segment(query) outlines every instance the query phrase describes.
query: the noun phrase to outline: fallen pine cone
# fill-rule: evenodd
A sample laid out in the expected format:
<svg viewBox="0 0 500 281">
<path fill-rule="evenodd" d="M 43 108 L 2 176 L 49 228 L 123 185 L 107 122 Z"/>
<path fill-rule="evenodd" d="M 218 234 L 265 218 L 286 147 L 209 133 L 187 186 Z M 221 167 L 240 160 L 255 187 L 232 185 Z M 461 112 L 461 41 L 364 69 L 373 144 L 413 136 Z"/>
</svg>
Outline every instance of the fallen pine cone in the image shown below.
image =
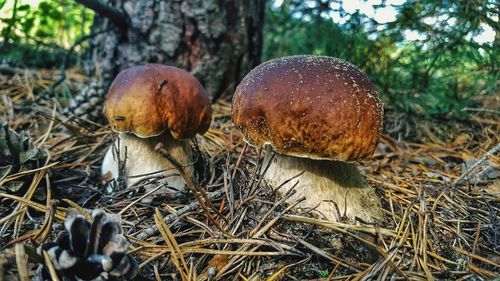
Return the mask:
<svg viewBox="0 0 500 281">
<path fill-rule="evenodd" d="M 4 179 L 8 176 L 14 174 L 27 171 L 41 167 L 46 162 L 48 153 L 46 149 L 40 148 L 34 145 L 33 140 L 26 131 L 21 131 L 18 133 L 10 129 L 6 122 L 0 121 L 0 181 Z M 24 194 L 29 185 L 32 181 L 31 177 L 29 175 L 19 177 L 15 180 L 4 182 L 0 187 L 0 191 L 12 194 Z"/>
<path fill-rule="evenodd" d="M 92 213 L 93 218 L 92 222 L 87 221 L 83 216 L 77 215 L 67 219 L 65 223 L 65 227 L 68 232 L 63 234 L 56 242 L 49 242 L 42 245 L 37 249 L 38 254 L 43 255 L 43 250 L 47 253 L 57 274 L 61 280 L 116 280 L 120 278 L 128 280 L 134 278 L 137 273 L 137 263 L 131 256 L 127 254 L 128 242 L 124 236 L 120 225 L 118 222 L 110 220 L 106 214 L 102 210 L 97 210 Z M 42 280 L 51 280 L 47 265 L 44 265 L 42 272 Z"/>
</svg>

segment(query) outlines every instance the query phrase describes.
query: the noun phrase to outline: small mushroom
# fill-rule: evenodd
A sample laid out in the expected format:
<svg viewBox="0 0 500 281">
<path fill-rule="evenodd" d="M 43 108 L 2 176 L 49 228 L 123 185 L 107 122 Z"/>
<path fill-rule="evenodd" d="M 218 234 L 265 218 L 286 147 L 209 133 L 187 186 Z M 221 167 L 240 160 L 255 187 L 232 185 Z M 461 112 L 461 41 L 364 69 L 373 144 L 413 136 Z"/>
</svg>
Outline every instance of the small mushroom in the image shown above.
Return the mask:
<svg viewBox="0 0 500 281">
<path fill-rule="evenodd" d="M 314 208 L 330 220 L 343 220 L 344 216 L 352 221 L 357 217 L 369 222 L 382 218 L 381 203 L 373 188 L 368 185 L 354 163 L 350 162 L 371 158 L 378 142 L 382 125 L 383 105 L 374 86 L 367 75 L 351 64 L 339 59 L 323 56 L 307 56 L 285 57 L 271 60 L 260 65 L 251 71 L 239 84 L 233 97 L 232 112 L 232 119 L 237 129 L 241 131 L 249 144 L 266 147 L 267 153 L 264 160 L 263 169 L 270 165 L 263 178 L 274 187 L 303 172 L 298 178 L 299 183 L 295 188 L 296 194 L 288 200 L 293 201 L 303 196 L 307 199 L 297 206 L 305 208 Z M 295 180 L 282 187 L 279 191 L 285 191 L 294 184 Z M 277 154 L 272 158 L 273 150 Z"/>
<path fill-rule="evenodd" d="M 160 175 L 165 176 L 169 186 L 182 191 L 185 187 L 185 182 L 168 160 L 155 151 L 155 146 L 161 142 L 168 153 L 189 171 L 193 172 L 192 164 L 193 152 L 188 140 L 198 133 L 203 134 L 208 130 L 211 122 L 211 108 L 208 95 L 203 87 L 195 77 L 185 71 L 175 67 L 158 64 L 149 64 L 131 67 L 120 72 L 110 86 L 105 103 L 104 112 L 113 130 L 119 133 L 119 137 L 105 155 L 102 166 L 102 175 L 111 174 L 112 178 L 117 179 L 121 168 L 119 163 L 125 163 L 124 174 L 128 187 L 150 175 Z"/>
</svg>

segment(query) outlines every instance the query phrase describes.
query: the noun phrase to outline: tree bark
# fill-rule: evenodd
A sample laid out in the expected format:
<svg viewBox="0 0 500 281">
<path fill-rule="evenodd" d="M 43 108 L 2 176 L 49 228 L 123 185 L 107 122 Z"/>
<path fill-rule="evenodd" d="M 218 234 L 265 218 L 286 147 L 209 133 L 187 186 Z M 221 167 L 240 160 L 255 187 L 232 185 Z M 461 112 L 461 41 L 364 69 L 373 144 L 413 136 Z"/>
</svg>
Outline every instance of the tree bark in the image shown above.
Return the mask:
<svg viewBox="0 0 500 281">
<path fill-rule="evenodd" d="M 85 70 L 92 78 L 89 84 L 75 96 L 67 110 L 68 114 L 74 114 L 94 121 L 102 118 L 102 109 L 103 99 L 109 85 L 119 71 L 130 66 L 148 63 L 162 63 L 176 66 L 189 71 L 198 78 L 207 90 L 213 102 L 225 95 L 232 95 L 237 85 L 244 75 L 259 63 L 262 46 L 262 31 L 265 0 L 128 0 L 76 0 L 88 7 L 97 7 L 92 32 L 109 29 L 109 31 L 102 33 L 91 39 L 89 49 L 85 59 Z M 121 24 L 121 14 L 126 18 L 125 24 Z"/>
</svg>

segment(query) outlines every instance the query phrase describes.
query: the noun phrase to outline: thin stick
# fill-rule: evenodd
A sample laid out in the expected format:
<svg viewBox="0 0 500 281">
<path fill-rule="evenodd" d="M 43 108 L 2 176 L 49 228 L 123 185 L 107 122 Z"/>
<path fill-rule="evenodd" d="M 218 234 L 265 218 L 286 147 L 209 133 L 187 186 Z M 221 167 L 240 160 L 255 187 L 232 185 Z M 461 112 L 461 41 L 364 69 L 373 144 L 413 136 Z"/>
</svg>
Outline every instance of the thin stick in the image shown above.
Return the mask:
<svg viewBox="0 0 500 281">
<path fill-rule="evenodd" d="M 28 260 L 27 256 L 25 252 L 24 245 L 23 243 L 17 243 L 15 246 L 16 260 L 17 270 L 18 268 L 19 279 L 22 281 L 29 281 L 28 264 Z"/>
<path fill-rule="evenodd" d="M 193 175 L 185 170 L 180 163 L 179 163 L 166 151 L 161 143 L 158 143 L 155 148 L 155 150 L 162 154 L 179 172 L 185 181 L 187 185 L 191 190 L 196 199 L 200 204 L 204 211 L 208 219 L 225 235 L 233 238 L 233 235 L 228 232 L 221 227 L 216 221 L 210 212 L 209 207 L 220 217 L 227 223 L 228 222 L 224 215 L 219 212 L 213 205 L 210 200 L 194 178 Z"/>
<path fill-rule="evenodd" d="M 242 161 L 244 155 L 247 149 L 248 145 L 246 142 L 245 143 L 242 149 L 240 154 L 239 155 L 236 163 L 234 169 L 233 173 L 231 177 L 232 177 L 233 180 L 236 174 L 237 169 L 240 165 Z"/>
<path fill-rule="evenodd" d="M 170 224 L 171 223 L 183 215 L 189 212 L 191 212 L 195 210 L 199 207 L 199 201 L 195 201 L 187 205 L 173 213 L 169 215 L 164 217 L 164 220 L 166 224 Z M 145 230 L 138 234 L 137 238 L 143 240 L 144 240 L 156 234 L 158 230 L 154 225 L 149 228 Z M 223 195 L 224 193 L 224 189 L 220 189 L 214 192 L 210 193 L 209 193 L 207 197 L 211 200 L 215 199 Z"/>
<path fill-rule="evenodd" d="M 42 148 L 40 147 L 45 143 L 49 136 L 53 128 L 54 124 L 54 122 L 56 114 L 56 110 L 57 108 L 55 104 L 54 104 L 52 113 L 52 117 L 50 120 L 49 126 L 46 132 L 42 138 L 41 139 L 38 145 L 38 148 Z"/>
<path fill-rule="evenodd" d="M 500 151 L 500 142 L 493 147 L 493 148 L 488 151 L 475 163 L 464 173 L 457 179 L 451 184 L 451 187 L 454 187 L 465 178 L 476 168 L 482 164 L 484 162 L 490 157 L 495 154 L 499 149 Z"/>
<path fill-rule="evenodd" d="M 47 266 L 51 279 L 51 280 L 55 281 L 59 281 L 59 279 L 58 277 L 55 269 L 49 255 L 48 255 L 47 251 L 43 251 L 44 261 L 45 259 L 45 265 Z"/>
<path fill-rule="evenodd" d="M 127 210 L 134 205 L 139 202 L 146 197 L 150 195 L 166 185 L 159 185 L 140 197 L 133 201 L 121 210 L 118 214 L 119 215 L 121 215 Z"/>
</svg>

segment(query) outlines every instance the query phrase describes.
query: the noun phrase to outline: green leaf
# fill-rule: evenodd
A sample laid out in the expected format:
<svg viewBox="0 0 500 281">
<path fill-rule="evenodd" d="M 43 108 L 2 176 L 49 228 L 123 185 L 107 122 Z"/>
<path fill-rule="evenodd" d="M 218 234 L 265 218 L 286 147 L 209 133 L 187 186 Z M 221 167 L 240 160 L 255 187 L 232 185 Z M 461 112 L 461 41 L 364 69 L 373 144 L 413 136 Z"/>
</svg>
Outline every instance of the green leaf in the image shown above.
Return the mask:
<svg viewBox="0 0 500 281">
<path fill-rule="evenodd" d="M 19 11 L 26 11 L 30 10 L 31 6 L 29 4 L 25 4 L 20 6 L 16 9 Z"/>
<path fill-rule="evenodd" d="M 50 17 L 55 20 L 61 20 L 63 17 L 61 12 L 56 9 L 51 9 L 53 10 L 50 10 L 48 14 L 49 16 Z"/>
<path fill-rule="evenodd" d="M 45 38 L 49 37 L 49 34 L 43 30 L 39 29 L 38 29 L 35 34 L 36 36 L 41 38 Z"/>
<path fill-rule="evenodd" d="M 16 22 L 16 19 L 8 18 L 2 18 L 0 19 L 3 23 L 8 25 Z"/>
<path fill-rule="evenodd" d="M 34 20 L 36 19 L 32 18 L 27 18 L 23 23 L 23 30 L 25 33 L 29 33 L 33 27 L 34 25 Z"/>
<path fill-rule="evenodd" d="M 43 13 L 48 13 L 48 11 L 52 8 L 50 4 L 49 3 L 44 1 L 45 2 L 41 2 L 38 7 L 42 12 Z"/>
</svg>

